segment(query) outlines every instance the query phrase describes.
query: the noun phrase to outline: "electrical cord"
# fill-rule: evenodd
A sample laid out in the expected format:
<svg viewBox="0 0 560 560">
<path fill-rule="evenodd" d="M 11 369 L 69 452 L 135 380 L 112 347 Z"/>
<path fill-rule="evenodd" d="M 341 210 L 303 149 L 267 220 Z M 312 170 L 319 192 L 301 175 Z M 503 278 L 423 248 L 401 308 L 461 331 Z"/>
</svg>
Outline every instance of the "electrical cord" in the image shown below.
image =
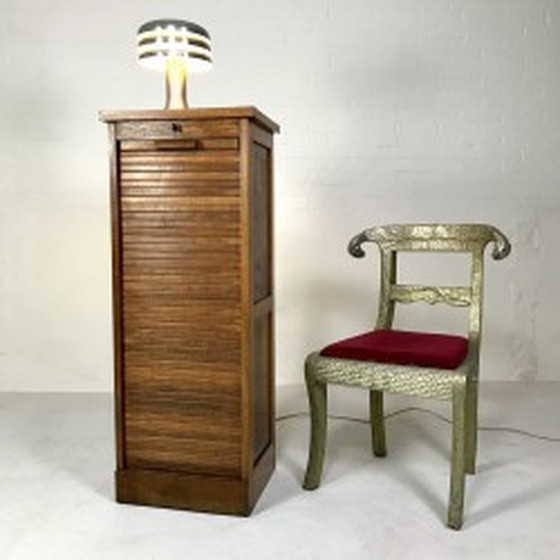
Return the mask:
<svg viewBox="0 0 560 560">
<path fill-rule="evenodd" d="M 487 427 L 483 426 L 478 428 L 480 431 L 499 432 L 504 432 L 511 433 L 538 440 L 553 443 L 560 443 L 560 438 L 552 437 L 534 433 L 516 428 L 508 427 Z M 419 407 L 409 407 L 397 410 L 384 416 L 386 420 L 410 412 L 419 412 L 428 414 L 448 424 L 453 423 L 449 419 L 442 415 L 433 411 Z M 328 415 L 329 419 L 342 420 L 369 425 L 371 423 L 366 419 L 362 419 L 344 415 Z M 277 417 L 275 422 L 281 422 L 292 419 L 310 416 L 305 412 L 297 412 L 283 415 Z"/>
</svg>

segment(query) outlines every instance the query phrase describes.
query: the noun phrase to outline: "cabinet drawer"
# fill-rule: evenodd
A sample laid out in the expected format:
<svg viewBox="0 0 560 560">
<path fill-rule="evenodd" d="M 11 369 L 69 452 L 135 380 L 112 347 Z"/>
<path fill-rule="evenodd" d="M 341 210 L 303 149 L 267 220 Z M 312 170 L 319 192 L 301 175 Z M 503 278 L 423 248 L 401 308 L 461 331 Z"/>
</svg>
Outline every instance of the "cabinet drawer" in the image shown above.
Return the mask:
<svg viewBox="0 0 560 560">
<path fill-rule="evenodd" d="M 232 119 L 228 119 L 197 121 L 185 121 L 179 120 L 146 121 L 120 122 L 116 124 L 116 134 L 117 140 L 182 139 L 195 139 L 212 138 L 237 137 L 239 133 L 239 121 Z"/>
</svg>

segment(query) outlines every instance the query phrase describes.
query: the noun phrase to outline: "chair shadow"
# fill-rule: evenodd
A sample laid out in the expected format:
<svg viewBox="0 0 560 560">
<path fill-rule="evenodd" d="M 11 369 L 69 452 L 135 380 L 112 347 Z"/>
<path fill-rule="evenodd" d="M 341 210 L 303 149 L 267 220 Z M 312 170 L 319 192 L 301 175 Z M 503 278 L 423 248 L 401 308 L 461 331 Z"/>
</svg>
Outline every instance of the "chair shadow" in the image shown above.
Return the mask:
<svg viewBox="0 0 560 560">
<path fill-rule="evenodd" d="M 412 492 L 431 510 L 438 519 L 444 519 L 446 511 L 446 503 L 441 499 L 441 495 L 439 495 L 426 484 L 426 478 L 421 478 L 421 473 L 418 471 L 410 470 L 399 465 L 399 469 L 392 469 L 392 476 L 400 483 L 404 486 L 411 488 Z M 433 485 L 435 489 L 435 482 Z"/>
<path fill-rule="evenodd" d="M 420 440 L 433 451 L 447 458 L 448 451 L 440 441 L 428 430 L 411 435 L 405 427 L 392 431 L 397 433 L 389 434 L 389 443 L 394 442 L 394 453 L 389 449 L 390 459 L 374 457 L 371 452 L 370 444 L 369 427 L 365 424 L 357 425 L 351 422 L 340 421 L 332 422 L 327 437 L 327 448 L 323 470 L 323 484 L 335 483 L 342 478 L 352 474 L 340 464 L 357 471 L 365 467 L 388 469 L 387 461 L 393 459 L 398 468 L 391 468 L 391 475 L 402 484 L 409 487 L 438 517 L 444 515 L 446 506 L 438 495 L 432 491 L 420 474 L 402 467 L 408 463 L 404 457 L 407 448 L 414 441 Z M 306 438 L 298 438 L 298 455 L 304 459 L 298 463 L 294 454 L 287 456 L 282 452 L 283 444 L 279 446 L 282 465 L 295 480 L 300 488 L 303 481 L 307 456 Z M 294 497 L 294 492 L 285 492 L 282 498 L 278 497 L 269 508 Z M 293 451 L 293 441 L 290 441 L 290 447 Z M 294 433 L 287 438 L 294 439 Z"/>
<path fill-rule="evenodd" d="M 413 444 L 419 444 L 425 447 L 445 461 L 449 461 L 451 446 L 451 432 L 449 426 L 442 426 L 434 425 L 432 420 L 428 418 L 423 418 L 417 422 L 403 419 L 395 420 L 395 425 L 386 427 L 388 443 L 388 447 L 395 448 L 403 450 L 408 448 Z"/>
<path fill-rule="evenodd" d="M 560 493 L 560 484 L 556 481 L 548 480 L 517 493 L 509 496 L 477 511 L 467 512 L 466 521 L 469 526 L 473 526 L 496 516 L 508 510 L 516 509 L 538 501 L 544 497 L 550 498 L 551 495 Z"/>
<path fill-rule="evenodd" d="M 389 456 L 399 468 L 391 468 L 391 476 L 421 500 L 439 520 L 445 518 L 447 507 L 448 476 L 444 477 L 445 489 L 441 488 L 436 480 L 432 486 L 419 469 L 411 469 L 406 466 L 409 462 L 408 450 L 415 444 L 426 447 L 444 461 L 443 467 L 448 469 L 450 457 L 450 433 L 443 435 L 440 427 L 433 428 L 427 420 L 412 424 L 404 420 L 387 427 Z M 370 465 L 375 466 L 376 461 L 385 461 L 371 455 L 368 425 L 339 420 L 330 422 L 327 438 L 327 448 L 322 481 L 332 483 L 349 474 L 348 470 L 337 468 L 341 462 L 355 470 Z M 297 496 L 303 480 L 307 456 L 308 438 L 301 437 L 302 428 L 309 429 L 308 418 L 303 417 L 286 427 L 286 432 L 280 440 L 279 451 L 283 468 L 293 481 L 282 481 L 283 490 L 269 507 L 277 505 Z M 505 510 L 515 508 L 550 495 L 552 484 L 548 483 L 519 492 L 480 510 L 470 513 L 468 503 L 476 503 L 476 497 L 481 491 L 480 478 L 467 476 L 465 521 L 470 527 L 501 513 Z M 515 461 L 515 457 L 479 461 L 477 472 L 483 474 L 501 470 Z M 385 463 L 379 462 L 379 467 L 386 468 Z M 560 492 L 560 485 L 556 485 L 555 492 Z"/>
<path fill-rule="evenodd" d="M 276 441 L 277 463 L 295 480 L 299 481 L 300 487 L 303 482 L 303 478 L 305 469 L 305 461 L 307 460 L 308 444 L 308 438 L 301 435 L 304 430 L 307 436 L 309 429 L 308 424 L 309 420 L 304 417 L 291 419 L 288 423 L 278 424 L 276 434 Z"/>
</svg>

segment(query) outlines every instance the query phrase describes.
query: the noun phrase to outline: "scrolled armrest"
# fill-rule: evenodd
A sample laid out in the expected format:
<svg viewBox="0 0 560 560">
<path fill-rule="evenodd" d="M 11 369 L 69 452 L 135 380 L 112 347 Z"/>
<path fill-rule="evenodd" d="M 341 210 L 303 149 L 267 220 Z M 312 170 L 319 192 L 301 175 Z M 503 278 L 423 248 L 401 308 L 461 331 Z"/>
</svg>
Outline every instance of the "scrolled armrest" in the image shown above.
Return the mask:
<svg viewBox="0 0 560 560">
<path fill-rule="evenodd" d="M 367 234 L 367 229 L 358 234 L 353 237 L 350 241 L 348 245 L 348 251 L 353 257 L 358 258 L 362 258 L 366 255 L 361 245 L 365 242 L 370 241 Z"/>
<path fill-rule="evenodd" d="M 496 260 L 501 260 L 505 258 L 510 254 L 511 250 L 511 245 L 509 241 L 505 235 L 500 231 L 496 228 L 492 227 L 492 240 L 494 244 L 492 251 L 492 258 Z"/>
</svg>

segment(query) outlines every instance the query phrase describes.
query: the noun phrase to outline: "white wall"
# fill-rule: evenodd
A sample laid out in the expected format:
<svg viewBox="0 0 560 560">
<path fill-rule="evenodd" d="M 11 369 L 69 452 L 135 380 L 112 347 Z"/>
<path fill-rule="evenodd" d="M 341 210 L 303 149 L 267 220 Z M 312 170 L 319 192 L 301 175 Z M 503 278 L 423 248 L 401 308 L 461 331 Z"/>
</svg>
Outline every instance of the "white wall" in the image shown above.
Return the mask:
<svg viewBox="0 0 560 560">
<path fill-rule="evenodd" d="M 222 0 L 192 2 L 139 0 L 121 5 L 105 0 L 3 0 L 0 35 L 0 390 L 108 390 L 111 386 L 110 258 L 106 132 L 96 116 L 100 108 L 158 108 L 163 100 L 163 79 L 136 66 L 134 55 L 135 30 L 146 19 L 178 16 L 204 24 L 213 35 L 216 64 L 212 74 L 194 77 L 189 85 L 191 106 L 257 105 L 281 124 L 276 163 L 277 323 L 278 382 L 300 382 L 304 353 L 330 340 L 369 327 L 375 309 L 376 258 L 354 261 L 344 251 L 349 236 L 371 224 L 401 221 L 472 221 L 493 223 L 513 238 L 514 252 L 506 262 L 489 262 L 483 372 L 485 379 L 560 379 L 559 265 L 556 248 L 559 237 L 560 69 L 560 2 L 553 0 Z M 437 272 L 450 281 L 458 272 L 438 263 Z M 444 325 L 454 328 L 461 323 L 452 317 Z M 414 259 L 409 270 L 423 273 Z M 417 324 L 428 325 L 424 312 Z"/>
</svg>

